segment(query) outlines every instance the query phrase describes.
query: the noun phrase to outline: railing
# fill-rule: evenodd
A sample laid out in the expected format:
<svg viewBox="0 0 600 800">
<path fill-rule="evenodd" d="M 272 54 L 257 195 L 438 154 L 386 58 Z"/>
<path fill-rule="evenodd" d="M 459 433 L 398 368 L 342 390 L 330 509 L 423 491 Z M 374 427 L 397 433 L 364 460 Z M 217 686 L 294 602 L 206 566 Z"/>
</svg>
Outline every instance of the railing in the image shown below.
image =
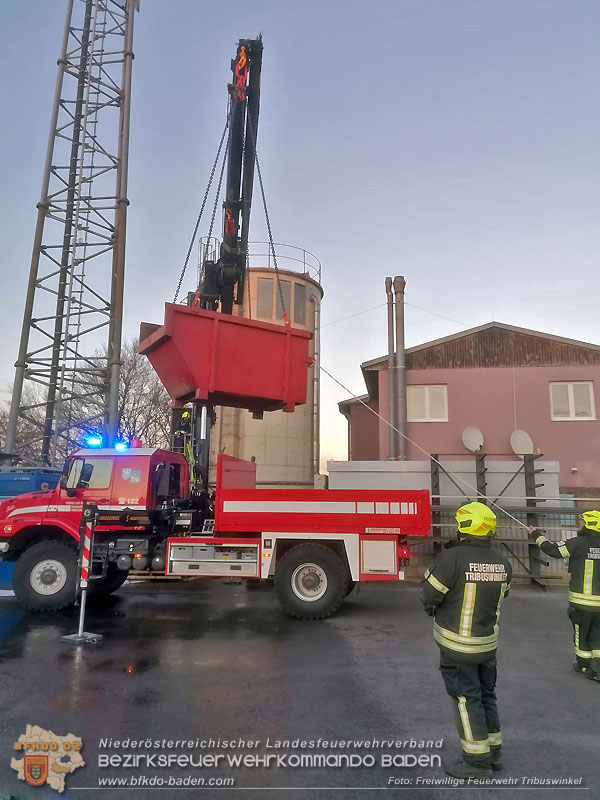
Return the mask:
<svg viewBox="0 0 600 800">
<path fill-rule="evenodd" d="M 274 245 L 277 266 L 282 269 L 296 272 L 307 275 L 313 280 L 320 284 L 321 282 L 322 266 L 320 260 L 311 252 L 303 248 L 283 243 L 276 243 Z M 250 268 L 274 269 L 274 263 L 270 243 L 257 241 L 248 243 L 249 255 L 248 260 Z M 217 260 L 219 253 L 220 241 L 214 237 L 209 240 L 204 237 L 199 240 L 198 269 L 200 274 L 204 260 Z"/>
<path fill-rule="evenodd" d="M 499 509 L 494 508 L 497 518 L 495 544 L 508 558 L 513 568 L 513 577 L 529 578 L 542 587 L 551 583 L 566 581 L 568 577 L 567 560 L 550 558 L 540 551 L 538 547 L 529 543 L 526 529 L 515 522 Z M 448 505 L 449 498 L 440 498 L 443 504 L 431 506 L 432 518 L 431 535 L 425 540 L 410 539 L 411 564 L 427 568 L 438 551 L 443 549 L 445 543 L 456 537 L 457 527 L 455 517 L 456 509 L 461 503 Z M 524 497 L 520 503 L 515 502 L 505 508 L 508 513 L 525 524 L 533 512 L 537 517 L 536 528 L 542 530 L 547 539 L 554 541 L 567 539 L 576 535 L 576 516 L 582 512 L 583 507 L 569 506 L 549 508 L 526 506 Z"/>
</svg>

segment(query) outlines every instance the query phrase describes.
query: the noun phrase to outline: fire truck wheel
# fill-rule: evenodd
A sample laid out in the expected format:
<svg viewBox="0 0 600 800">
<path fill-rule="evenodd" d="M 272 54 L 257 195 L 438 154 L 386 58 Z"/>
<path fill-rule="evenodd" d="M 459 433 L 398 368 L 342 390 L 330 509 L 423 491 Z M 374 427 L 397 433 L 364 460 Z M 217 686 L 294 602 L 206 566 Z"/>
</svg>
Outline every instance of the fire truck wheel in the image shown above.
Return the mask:
<svg viewBox="0 0 600 800">
<path fill-rule="evenodd" d="M 349 578 L 346 594 L 346 596 L 350 595 L 350 594 L 356 586 L 356 582 L 350 579 Z"/>
<path fill-rule="evenodd" d="M 288 614 L 299 619 L 323 619 L 330 616 L 339 608 L 347 594 L 349 578 L 347 567 L 339 556 L 329 547 L 316 543 L 304 543 L 292 547 L 283 555 L 276 568 L 274 583 L 278 599 Z"/>
<path fill-rule="evenodd" d="M 115 565 L 110 565 L 106 577 L 95 580 L 90 580 L 88 588 L 90 596 L 106 596 L 118 590 L 123 584 L 129 576 L 129 571 L 120 569 Z"/>
<path fill-rule="evenodd" d="M 13 575 L 13 589 L 17 598 L 21 604 L 33 611 L 54 611 L 74 603 L 77 574 L 77 554 L 74 548 L 63 542 L 46 540 L 39 542 L 25 550 L 16 563 Z"/>
</svg>

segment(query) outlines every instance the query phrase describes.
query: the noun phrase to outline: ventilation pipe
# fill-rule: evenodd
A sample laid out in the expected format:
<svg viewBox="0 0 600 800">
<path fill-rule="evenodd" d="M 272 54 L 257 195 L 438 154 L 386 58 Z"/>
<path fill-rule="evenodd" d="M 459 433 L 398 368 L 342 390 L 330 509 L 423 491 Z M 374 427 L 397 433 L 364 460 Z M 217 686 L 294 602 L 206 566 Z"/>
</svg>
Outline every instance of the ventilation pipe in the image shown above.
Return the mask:
<svg viewBox="0 0 600 800">
<path fill-rule="evenodd" d="M 320 300 L 315 294 L 311 294 L 311 299 L 314 305 L 314 370 L 313 393 L 313 476 L 319 475 L 320 471 Z"/>
<path fill-rule="evenodd" d="M 406 449 L 407 421 L 407 401 L 405 355 L 404 320 L 404 292 L 406 284 L 404 276 L 396 276 L 393 282 L 395 297 L 396 327 L 395 335 L 396 345 L 396 355 L 395 359 L 396 373 L 396 413 L 397 427 L 399 431 L 397 456 L 399 460 L 406 460 L 407 456 Z"/>
<path fill-rule="evenodd" d="M 395 362 L 394 317 L 394 300 L 392 290 L 392 281 L 391 277 L 386 277 L 385 283 L 387 298 L 388 345 L 388 404 L 389 412 L 388 416 L 390 424 L 389 431 L 389 460 L 397 460 L 397 435 L 394 429 L 396 426 L 396 395 Z"/>
</svg>

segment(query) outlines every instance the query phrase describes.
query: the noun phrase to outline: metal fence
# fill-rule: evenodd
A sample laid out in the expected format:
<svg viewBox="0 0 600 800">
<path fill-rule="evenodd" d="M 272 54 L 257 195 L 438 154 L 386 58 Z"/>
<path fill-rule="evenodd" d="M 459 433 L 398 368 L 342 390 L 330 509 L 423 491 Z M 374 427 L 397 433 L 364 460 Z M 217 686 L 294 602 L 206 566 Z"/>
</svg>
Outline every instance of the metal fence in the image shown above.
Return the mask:
<svg viewBox="0 0 600 800">
<path fill-rule="evenodd" d="M 495 512 L 498 518 L 495 545 L 508 557 L 513 569 L 513 577 L 528 579 L 541 586 L 563 582 L 568 579 L 568 562 L 564 559 L 553 559 L 542 553 L 536 545 L 529 544 L 526 529 L 517 524 L 506 514 L 496 508 Z M 576 535 L 576 517 L 583 509 L 572 504 L 567 507 L 535 508 L 526 506 L 526 501 L 523 497 L 520 503 L 505 508 L 507 512 L 525 524 L 534 524 L 550 541 L 563 540 Z M 441 498 L 441 505 L 431 505 L 432 523 L 430 536 L 425 540 L 411 539 L 410 544 L 410 565 L 426 568 L 430 564 L 436 553 L 442 550 L 446 542 L 456 536 L 457 527 L 455 517 L 456 509 L 461 503 L 450 505 Z M 532 520 L 532 514 L 537 518 Z"/>
</svg>

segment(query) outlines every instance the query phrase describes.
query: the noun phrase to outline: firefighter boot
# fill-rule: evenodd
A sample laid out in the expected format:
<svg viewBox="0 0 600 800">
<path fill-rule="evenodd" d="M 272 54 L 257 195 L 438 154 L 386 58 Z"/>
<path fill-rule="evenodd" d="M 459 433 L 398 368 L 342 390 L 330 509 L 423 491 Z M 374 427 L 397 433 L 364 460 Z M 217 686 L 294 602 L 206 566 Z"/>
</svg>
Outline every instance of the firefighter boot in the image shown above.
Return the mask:
<svg viewBox="0 0 600 800">
<path fill-rule="evenodd" d="M 600 682 L 600 658 L 593 658 L 591 661 L 589 666 L 586 671 L 586 677 L 590 679 L 595 681 Z"/>
<path fill-rule="evenodd" d="M 490 777 L 492 772 L 490 756 L 480 757 L 467 756 L 463 753 L 463 757 L 444 765 L 444 770 L 448 775 L 458 778 L 481 778 Z"/>
<path fill-rule="evenodd" d="M 587 668 L 584 664 L 581 663 L 577 660 L 576 660 L 572 662 L 573 671 L 586 674 Z"/>
<path fill-rule="evenodd" d="M 494 771 L 498 771 L 503 768 L 502 757 L 502 746 L 493 747 L 493 745 L 490 749 L 490 753 L 491 769 Z"/>
</svg>

